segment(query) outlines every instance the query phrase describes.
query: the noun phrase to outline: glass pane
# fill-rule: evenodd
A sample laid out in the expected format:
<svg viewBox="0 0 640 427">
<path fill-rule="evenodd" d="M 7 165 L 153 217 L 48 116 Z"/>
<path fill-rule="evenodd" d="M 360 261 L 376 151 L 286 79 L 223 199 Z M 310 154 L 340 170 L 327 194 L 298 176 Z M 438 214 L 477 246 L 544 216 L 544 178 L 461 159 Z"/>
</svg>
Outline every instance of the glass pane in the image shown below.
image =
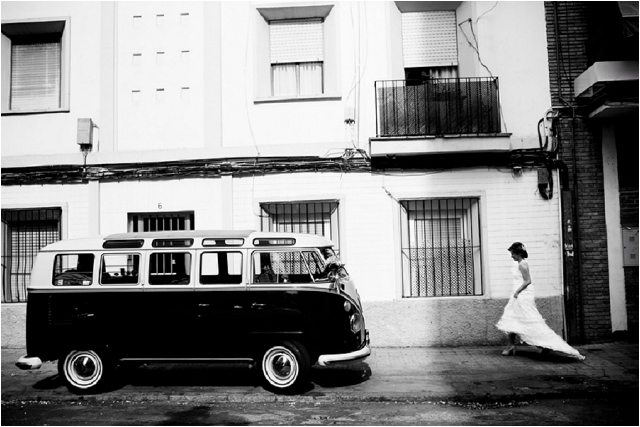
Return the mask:
<svg viewBox="0 0 640 427">
<path fill-rule="evenodd" d="M 242 254 L 239 252 L 212 252 L 202 254 L 201 259 L 201 267 L 200 284 L 238 284 L 242 283 Z"/>
<path fill-rule="evenodd" d="M 253 258 L 253 269 L 254 275 L 252 280 L 256 283 L 309 283 L 313 282 L 308 266 L 311 261 L 309 256 L 299 252 L 270 252 L 268 253 L 254 253 Z"/>
<path fill-rule="evenodd" d="M 273 96 L 291 96 L 297 94 L 296 69 L 296 64 L 272 64 L 272 88 Z"/>
<path fill-rule="evenodd" d="M 323 86 L 322 82 L 323 74 L 323 64 L 320 62 L 312 62 L 308 63 L 302 63 L 299 65 L 300 87 L 300 95 L 314 95 L 323 93 Z"/>
<path fill-rule="evenodd" d="M 56 255 L 54 263 L 53 284 L 59 286 L 70 286 L 77 285 L 86 286 L 92 284 L 94 255 L 90 254 L 69 254 L 67 255 Z"/>
<path fill-rule="evenodd" d="M 191 259 L 191 254 L 187 253 L 154 253 L 150 255 L 149 270 L 149 283 L 152 285 L 185 285 L 190 283 Z"/>
<path fill-rule="evenodd" d="M 140 255 L 134 254 L 114 254 L 112 255 L 104 255 L 102 261 L 100 284 L 138 284 L 138 276 Z"/>
</svg>

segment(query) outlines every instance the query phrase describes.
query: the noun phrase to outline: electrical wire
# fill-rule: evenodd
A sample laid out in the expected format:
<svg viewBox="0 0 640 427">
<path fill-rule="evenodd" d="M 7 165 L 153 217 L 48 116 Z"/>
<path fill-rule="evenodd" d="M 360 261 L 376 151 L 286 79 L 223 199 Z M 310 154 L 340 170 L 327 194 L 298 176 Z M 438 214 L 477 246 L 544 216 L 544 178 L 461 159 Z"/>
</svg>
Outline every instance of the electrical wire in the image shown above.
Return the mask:
<svg viewBox="0 0 640 427">
<path fill-rule="evenodd" d="M 356 93 L 354 103 L 354 119 L 359 118 L 360 90 L 361 81 L 366 71 L 368 60 L 368 38 L 365 36 L 365 46 L 364 65 L 361 69 L 359 64 L 362 64 L 362 50 L 360 46 L 361 35 L 360 22 L 359 20 L 358 27 L 357 44 L 358 48 L 354 48 L 354 72 L 351 87 L 345 99 L 345 105 L 348 105 L 349 100 L 355 89 Z M 355 141 L 352 136 L 351 141 L 354 148 L 359 150 L 359 131 L 360 127 L 359 120 L 354 120 L 356 129 Z M 352 32 L 354 36 L 354 41 L 356 38 L 356 26 L 353 17 L 353 4 L 351 4 L 350 11 Z M 363 3 L 364 7 L 365 34 L 368 34 L 368 23 L 366 3 Z M 358 16 L 360 19 L 360 8 L 358 11 Z M 348 123 L 349 127 L 354 123 Z"/>
<path fill-rule="evenodd" d="M 498 4 L 498 1 L 496 1 L 494 5 L 488 10 L 483 13 L 475 20 L 476 24 L 477 24 L 480 19 L 485 15 L 492 11 Z"/>
<path fill-rule="evenodd" d="M 479 43 L 477 38 L 473 29 L 473 23 L 470 18 L 457 24 L 470 47 L 476 52 L 478 59 L 479 63 L 486 69 L 489 74 L 491 78 L 496 79 L 496 78 L 486 64 L 482 61 L 481 56 L 479 50 Z M 472 35 L 475 42 L 475 46 L 470 40 L 461 25 L 465 23 L 468 23 L 470 27 Z M 508 132 L 507 124 L 504 117 L 504 113 L 502 107 L 499 102 L 498 106 L 500 115 L 505 132 Z M 491 11 L 496 7 L 498 2 L 495 3 L 493 7 L 484 13 L 476 20 L 476 25 L 479 19 Z"/>
</svg>

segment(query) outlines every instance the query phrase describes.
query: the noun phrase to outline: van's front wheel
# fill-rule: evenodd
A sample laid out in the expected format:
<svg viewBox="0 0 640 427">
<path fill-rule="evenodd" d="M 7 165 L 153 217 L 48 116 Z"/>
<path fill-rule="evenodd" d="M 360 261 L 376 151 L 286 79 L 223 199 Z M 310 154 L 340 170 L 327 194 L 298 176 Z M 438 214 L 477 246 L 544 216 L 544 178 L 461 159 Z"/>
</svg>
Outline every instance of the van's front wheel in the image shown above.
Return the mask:
<svg viewBox="0 0 640 427">
<path fill-rule="evenodd" d="M 63 357 L 59 359 L 58 367 L 59 373 L 64 379 L 67 385 L 70 390 L 79 393 L 97 391 L 105 382 L 105 378 L 108 371 L 108 366 L 104 356 L 93 350 L 72 350 Z"/>
<path fill-rule="evenodd" d="M 293 341 L 284 341 L 267 349 L 263 354 L 261 366 L 262 373 L 267 386 L 275 391 L 284 393 L 296 391 L 307 383 L 310 367 L 309 355 L 303 345 Z"/>
</svg>

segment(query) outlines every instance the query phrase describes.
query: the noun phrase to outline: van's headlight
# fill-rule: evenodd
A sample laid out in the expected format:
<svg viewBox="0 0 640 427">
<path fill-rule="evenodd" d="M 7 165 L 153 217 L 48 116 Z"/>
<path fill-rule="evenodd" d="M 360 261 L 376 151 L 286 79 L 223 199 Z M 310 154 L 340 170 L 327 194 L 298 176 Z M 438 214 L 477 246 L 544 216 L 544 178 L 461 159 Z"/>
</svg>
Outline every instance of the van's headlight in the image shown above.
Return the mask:
<svg viewBox="0 0 640 427">
<path fill-rule="evenodd" d="M 362 315 L 358 312 L 356 312 L 350 316 L 350 326 L 353 333 L 357 333 L 361 330 L 363 321 L 362 320 Z"/>
</svg>

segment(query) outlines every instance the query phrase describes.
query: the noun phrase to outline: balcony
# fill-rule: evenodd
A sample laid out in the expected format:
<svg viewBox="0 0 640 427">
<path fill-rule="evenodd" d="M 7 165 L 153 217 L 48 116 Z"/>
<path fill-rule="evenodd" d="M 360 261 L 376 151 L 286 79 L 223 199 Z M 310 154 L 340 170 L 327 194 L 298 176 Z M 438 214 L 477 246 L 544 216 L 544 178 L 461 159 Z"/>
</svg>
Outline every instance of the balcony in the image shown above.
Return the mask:
<svg viewBox="0 0 640 427">
<path fill-rule="evenodd" d="M 496 134 L 500 132 L 500 116 L 497 78 L 456 78 L 432 79 L 422 82 L 400 80 L 376 82 L 377 137 L 399 137 Z"/>
<path fill-rule="evenodd" d="M 409 81 L 405 80 L 379 81 L 375 82 L 376 98 L 376 137 L 370 139 L 370 152 L 372 157 L 394 158 L 398 156 L 408 156 L 442 154 L 508 152 L 510 148 L 509 133 L 501 133 L 501 128 L 498 77 L 488 78 L 436 78 L 425 81 Z"/>
</svg>

